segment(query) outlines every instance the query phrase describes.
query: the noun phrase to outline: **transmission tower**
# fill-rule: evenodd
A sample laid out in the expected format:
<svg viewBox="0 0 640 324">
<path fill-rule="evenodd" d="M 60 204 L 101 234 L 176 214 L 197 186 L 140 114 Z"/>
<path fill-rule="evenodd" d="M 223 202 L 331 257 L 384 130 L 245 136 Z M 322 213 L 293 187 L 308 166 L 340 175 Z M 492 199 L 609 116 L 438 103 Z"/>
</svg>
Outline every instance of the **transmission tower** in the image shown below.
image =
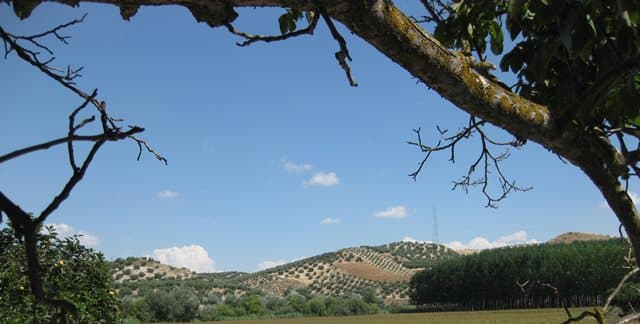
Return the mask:
<svg viewBox="0 0 640 324">
<path fill-rule="evenodd" d="M 439 242 L 438 230 L 437 221 L 436 209 L 434 207 L 433 212 L 433 243 L 438 244 Z"/>
</svg>

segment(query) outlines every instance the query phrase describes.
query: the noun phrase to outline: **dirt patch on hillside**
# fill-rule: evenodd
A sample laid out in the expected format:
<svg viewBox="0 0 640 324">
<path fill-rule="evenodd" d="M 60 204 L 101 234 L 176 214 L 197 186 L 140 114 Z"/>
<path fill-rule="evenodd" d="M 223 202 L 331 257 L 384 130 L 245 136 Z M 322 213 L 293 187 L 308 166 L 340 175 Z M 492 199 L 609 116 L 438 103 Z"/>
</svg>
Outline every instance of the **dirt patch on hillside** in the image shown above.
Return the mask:
<svg viewBox="0 0 640 324">
<path fill-rule="evenodd" d="M 389 282 L 408 281 L 410 278 L 410 276 L 396 273 L 380 269 L 368 263 L 356 262 L 345 262 L 343 263 L 336 263 L 334 266 L 342 272 L 349 275 L 357 277 L 374 281 Z"/>
</svg>

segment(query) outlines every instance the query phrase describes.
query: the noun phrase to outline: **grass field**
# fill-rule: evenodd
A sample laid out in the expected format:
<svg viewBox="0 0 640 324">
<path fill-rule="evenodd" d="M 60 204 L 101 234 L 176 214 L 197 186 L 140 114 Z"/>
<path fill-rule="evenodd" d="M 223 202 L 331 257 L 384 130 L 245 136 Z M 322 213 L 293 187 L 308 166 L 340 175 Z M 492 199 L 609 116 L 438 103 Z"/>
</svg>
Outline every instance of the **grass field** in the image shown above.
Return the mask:
<svg viewBox="0 0 640 324">
<path fill-rule="evenodd" d="M 563 309 L 533 309 L 531 310 L 480 311 L 476 312 L 453 312 L 431 313 L 393 314 L 388 314 L 365 316 L 343 317 L 308 317 L 289 319 L 261 320 L 245 320 L 213 322 L 213 323 L 240 324 L 304 324 L 302 323 L 319 324 L 427 324 L 431 323 L 435 324 L 484 323 L 490 324 L 499 323 L 560 323 L 566 320 L 567 317 Z M 574 316 L 578 314 L 583 310 L 571 310 Z M 580 323 L 593 323 L 596 321 L 590 320 L 585 320 Z"/>
</svg>

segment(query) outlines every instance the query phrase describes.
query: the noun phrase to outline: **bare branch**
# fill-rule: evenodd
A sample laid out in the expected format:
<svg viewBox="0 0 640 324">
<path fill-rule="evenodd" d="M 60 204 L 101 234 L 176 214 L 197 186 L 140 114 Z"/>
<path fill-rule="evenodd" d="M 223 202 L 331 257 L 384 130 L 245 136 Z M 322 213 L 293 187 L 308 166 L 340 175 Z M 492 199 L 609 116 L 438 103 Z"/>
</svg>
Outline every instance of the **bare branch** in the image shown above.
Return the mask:
<svg viewBox="0 0 640 324">
<path fill-rule="evenodd" d="M 628 323 L 637 322 L 638 319 L 640 319 L 640 313 L 636 313 L 627 316 L 621 319 L 618 323 L 619 324 L 623 324 Z"/>
<path fill-rule="evenodd" d="M 131 129 L 127 132 L 119 134 L 111 134 L 83 135 L 75 135 L 71 137 L 67 136 L 31 146 L 13 151 L 4 155 L 0 156 L 0 164 L 12 159 L 31 153 L 42 150 L 45 150 L 57 145 L 64 144 L 70 141 L 76 142 L 78 141 L 91 142 L 95 142 L 99 140 L 112 141 L 119 140 L 122 134 L 136 134 L 144 131 L 144 128 L 137 127 L 135 130 Z M 92 119 L 90 118 L 86 120 Z"/>
<path fill-rule="evenodd" d="M 78 113 L 87 106 L 87 104 L 97 96 L 97 90 L 94 90 L 92 94 L 77 108 L 69 115 L 68 135 L 67 138 L 68 138 L 67 145 L 69 162 L 74 173 L 79 171 L 75 161 L 73 143 L 72 137 L 73 137 L 76 130 L 82 127 L 95 119 L 93 117 L 88 119 L 83 120 L 79 125 L 75 126 L 75 118 Z"/>
<path fill-rule="evenodd" d="M 324 20 L 329 28 L 332 35 L 335 40 L 339 43 L 340 50 L 334 54 L 339 63 L 341 67 L 345 72 L 351 86 L 356 87 L 358 84 L 354 80 L 351 73 L 350 67 L 345 59 L 352 60 L 347 47 L 346 42 L 342 36 L 341 36 L 330 17 L 321 9 L 320 12 Z"/>
<path fill-rule="evenodd" d="M 604 319 L 601 313 L 600 313 L 596 310 L 593 311 L 595 312 L 588 311 L 584 311 L 579 315 L 575 317 L 572 316 L 570 311 L 568 307 L 564 307 L 566 313 L 569 318 L 565 321 L 564 320 L 563 324 L 578 322 L 589 316 L 594 318 L 599 324 L 604 324 Z"/>
<path fill-rule="evenodd" d="M 617 286 L 614 290 L 608 297 L 604 306 L 603 309 L 605 313 L 609 311 L 609 308 L 613 300 L 618 294 L 621 290 L 626 282 L 633 276 L 640 271 L 640 268 L 636 267 L 635 267 L 625 275 L 620 281 Z"/>
<path fill-rule="evenodd" d="M 306 28 L 302 29 L 276 36 L 272 36 L 254 35 L 243 32 L 238 30 L 230 23 L 225 23 L 225 25 L 230 32 L 235 35 L 242 37 L 246 39 L 243 43 L 235 43 L 239 46 L 242 47 L 250 45 L 255 42 L 259 41 L 268 42 L 280 41 L 299 36 L 307 34 L 312 35 L 316 27 L 320 17 L 318 14 L 314 14 L 312 20 Z"/>
<path fill-rule="evenodd" d="M 443 137 L 446 132 L 437 127 L 441 137 L 434 147 L 423 145 L 420 133 L 420 129 L 413 131 L 417 134 L 418 142 L 409 142 L 409 144 L 417 146 L 425 155 L 416 171 L 408 175 L 416 180 L 417 176 L 422 170 L 431 153 L 444 150 L 450 150 L 450 162 L 455 163 L 455 152 L 456 146 L 461 140 L 469 138 L 475 134 L 480 134 L 481 152 L 469 168 L 466 175 L 461 180 L 455 181 L 452 189 L 459 188 L 467 192 L 470 186 L 481 186 L 483 194 L 487 199 L 487 207 L 497 208 L 497 202 L 505 199 L 510 192 L 527 191 L 531 189 L 517 186 L 515 181 L 509 181 L 503 172 L 500 166 L 501 162 L 510 156 L 508 151 L 503 152 L 498 155 L 492 153 L 489 146 L 508 146 L 518 148 L 524 144 L 516 139 L 506 142 L 497 141 L 490 138 L 482 128 L 486 122 L 482 120 L 477 120 L 474 116 L 470 116 L 468 125 L 453 135 L 448 137 Z M 492 168 L 496 173 L 501 193 L 497 195 L 492 194 L 489 190 L 489 179 Z M 482 162 L 483 167 L 482 176 L 476 179 L 472 178 Z"/>
<path fill-rule="evenodd" d="M 161 155 L 147 144 L 146 141 L 140 139 L 133 135 L 126 136 L 133 140 L 138 144 L 139 150 L 137 158 L 137 160 L 140 160 L 142 152 L 143 145 L 145 149 L 150 153 L 154 154 L 155 158 L 167 165 L 168 161 Z M 135 129 L 135 126 L 134 128 L 131 129 Z"/>
</svg>

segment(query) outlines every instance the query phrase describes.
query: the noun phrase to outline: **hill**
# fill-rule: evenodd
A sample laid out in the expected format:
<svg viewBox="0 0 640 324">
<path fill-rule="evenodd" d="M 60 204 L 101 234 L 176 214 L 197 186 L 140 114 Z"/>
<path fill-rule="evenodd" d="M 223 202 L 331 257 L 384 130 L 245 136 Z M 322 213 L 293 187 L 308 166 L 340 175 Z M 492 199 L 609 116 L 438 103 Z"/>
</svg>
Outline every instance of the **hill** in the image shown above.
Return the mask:
<svg viewBox="0 0 640 324">
<path fill-rule="evenodd" d="M 554 238 L 546 242 L 549 244 L 572 243 L 572 242 L 581 241 L 607 240 L 611 239 L 613 237 L 604 235 L 588 233 L 576 232 L 568 232 L 561 234 Z"/>
<path fill-rule="evenodd" d="M 178 268 L 163 264 L 150 258 L 139 258 L 129 257 L 125 259 L 119 258 L 112 262 L 110 264 L 112 271 L 113 278 L 118 282 L 132 281 L 150 279 L 166 279 L 170 278 L 181 279 L 191 278 L 197 274 L 185 268 Z"/>
<path fill-rule="evenodd" d="M 175 284 L 183 284 L 196 287 L 204 293 L 232 294 L 238 296 L 254 291 L 281 296 L 294 289 L 305 289 L 314 294 L 329 296 L 347 296 L 367 290 L 373 290 L 377 296 L 387 303 L 402 302 L 408 301 L 408 282 L 413 274 L 440 261 L 459 256 L 456 252 L 443 245 L 413 242 L 396 242 L 379 246 L 366 246 L 347 248 L 299 260 L 283 265 L 253 273 L 230 272 L 206 274 L 198 274 L 190 271 L 169 266 L 147 258 L 135 258 L 117 259 L 111 263 L 114 279 L 127 291 L 135 291 L 141 286 Z"/>
<path fill-rule="evenodd" d="M 305 290 L 312 294 L 328 296 L 347 296 L 373 290 L 376 296 L 388 304 L 408 302 L 408 282 L 413 274 L 425 268 L 434 266 L 441 262 L 469 253 L 453 250 L 443 245 L 418 242 L 396 242 L 378 246 L 363 246 L 346 248 L 303 259 L 254 273 L 232 272 L 199 274 L 184 268 L 176 268 L 148 258 L 135 258 L 117 259 L 111 263 L 112 273 L 119 287 L 124 287 L 126 292 L 134 292 L 141 286 L 178 285 L 187 285 L 205 294 L 212 294 L 241 296 L 251 292 L 284 296 L 293 290 Z M 596 240 L 605 240 L 611 237 L 596 234 L 569 232 L 559 235 L 546 243 L 552 244 Z"/>
<path fill-rule="evenodd" d="M 294 262 L 252 274 L 244 281 L 249 287 L 276 294 L 282 294 L 289 289 L 297 287 L 306 287 L 313 293 L 324 295 L 346 295 L 360 292 L 364 289 L 371 288 L 376 289 L 377 294 L 387 302 L 408 300 L 407 283 L 414 273 L 432 264 L 442 260 L 457 256 L 456 252 L 442 245 L 412 242 L 397 242 L 379 246 L 366 246 L 347 248 Z"/>
</svg>

